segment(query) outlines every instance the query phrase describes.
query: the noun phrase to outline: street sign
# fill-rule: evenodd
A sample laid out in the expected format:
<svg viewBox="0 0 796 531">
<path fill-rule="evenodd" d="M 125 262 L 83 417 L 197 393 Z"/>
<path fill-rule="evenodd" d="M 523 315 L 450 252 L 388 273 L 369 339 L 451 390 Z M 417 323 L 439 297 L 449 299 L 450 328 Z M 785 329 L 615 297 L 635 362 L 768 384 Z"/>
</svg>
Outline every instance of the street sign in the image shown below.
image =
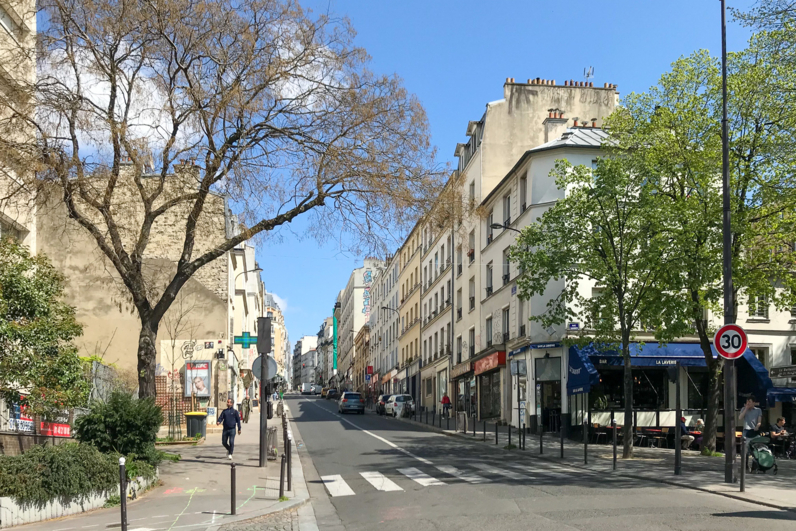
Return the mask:
<svg viewBox="0 0 796 531">
<path fill-rule="evenodd" d="M 373 370 L 373 366 L 367 366 L 366 371 L 366 375 L 372 375 L 374 371 Z"/>
<path fill-rule="evenodd" d="M 365 381 L 370 382 L 371 378 L 371 374 L 366 374 L 365 377 Z"/>
<path fill-rule="evenodd" d="M 796 365 L 792 365 L 790 366 L 779 367 L 769 368 L 769 374 L 770 378 L 796 378 Z"/>
<path fill-rule="evenodd" d="M 242 332 L 242 336 L 234 336 L 234 344 L 239 344 L 243 346 L 243 348 L 250 348 L 251 345 L 257 343 L 257 338 L 251 337 L 249 332 Z"/>
<path fill-rule="evenodd" d="M 512 376 L 517 375 L 522 376 L 526 376 L 526 360 L 511 360 L 510 369 Z"/>
<path fill-rule="evenodd" d="M 720 328 L 717 332 L 714 338 L 714 345 L 720 356 L 726 359 L 736 359 L 743 355 L 747 348 L 748 344 L 748 340 L 745 331 L 739 326 L 735 324 L 727 324 Z"/>
<path fill-rule="evenodd" d="M 276 375 L 277 371 L 277 365 L 274 359 L 269 356 L 266 363 L 266 373 L 265 378 L 266 380 L 272 378 Z M 262 356 L 258 356 L 252 364 L 252 374 L 259 380 L 261 375 L 260 371 L 261 371 Z"/>
</svg>

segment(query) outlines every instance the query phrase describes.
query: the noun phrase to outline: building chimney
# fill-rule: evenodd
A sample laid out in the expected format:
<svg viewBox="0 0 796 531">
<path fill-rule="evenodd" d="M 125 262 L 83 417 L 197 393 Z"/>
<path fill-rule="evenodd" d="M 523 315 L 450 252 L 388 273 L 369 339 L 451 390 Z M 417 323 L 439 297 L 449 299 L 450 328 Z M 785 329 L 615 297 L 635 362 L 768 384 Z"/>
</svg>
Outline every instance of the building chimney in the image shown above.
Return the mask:
<svg viewBox="0 0 796 531">
<path fill-rule="evenodd" d="M 578 127 L 578 122 L 579 118 L 578 117 L 574 117 L 573 120 L 574 120 L 574 124 L 573 127 Z"/>
<path fill-rule="evenodd" d="M 592 127 L 596 128 L 597 126 L 597 118 L 592 118 Z"/>
<path fill-rule="evenodd" d="M 552 109 L 551 116 L 548 116 L 543 122 L 545 133 L 545 143 L 559 138 L 566 130 L 567 126 L 567 120 L 563 118 L 563 112 L 559 109 Z"/>
</svg>

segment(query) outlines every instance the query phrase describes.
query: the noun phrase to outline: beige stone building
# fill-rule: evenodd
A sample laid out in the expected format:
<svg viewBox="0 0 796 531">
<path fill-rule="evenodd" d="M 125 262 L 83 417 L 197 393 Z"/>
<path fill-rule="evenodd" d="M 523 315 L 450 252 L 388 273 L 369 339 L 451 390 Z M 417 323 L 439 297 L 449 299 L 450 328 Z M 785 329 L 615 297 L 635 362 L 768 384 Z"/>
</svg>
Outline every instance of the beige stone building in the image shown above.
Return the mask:
<svg viewBox="0 0 796 531">
<path fill-rule="evenodd" d="M 420 290 L 421 286 L 420 267 L 421 241 L 421 221 L 412 230 L 397 254 L 399 258 L 399 280 L 400 300 L 398 308 L 401 315 L 401 326 L 399 338 L 400 358 L 397 364 L 396 374 L 386 373 L 383 377 L 389 378 L 383 383 L 393 392 L 401 391 L 415 396 L 415 391 L 419 385 L 420 355 Z M 403 375 L 397 374 L 403 371 Z"/>
<path fill-rule="evenodd" d="M 278 367 L 278 373 L 283 379 L 287 379 L 288 360 L 291 355 L 289 341 L 289 335 L 285 323 L 283 312 L 274 298 L 273 294 L 265 293 L 264 302 L 266 317 L 271 317 L 271 331 L 273 355 Z"/>
</svg>

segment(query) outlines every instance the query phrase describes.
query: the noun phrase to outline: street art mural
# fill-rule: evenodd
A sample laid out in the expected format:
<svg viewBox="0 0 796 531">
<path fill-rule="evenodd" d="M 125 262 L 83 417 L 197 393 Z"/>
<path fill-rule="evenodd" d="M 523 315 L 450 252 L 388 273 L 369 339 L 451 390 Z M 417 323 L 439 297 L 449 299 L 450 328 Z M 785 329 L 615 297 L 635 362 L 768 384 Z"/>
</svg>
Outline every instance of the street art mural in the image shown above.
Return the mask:
<svg viewBox="0 0 796 531">
<path fill-rule="evenodd" d="M 363 295 L 363 307 L 362 312 L 364 315 L 366 320 L 369 320 L 371 311 L 371 300 L 370 293 L 372 282 L 372 272 L 368 270 L 364 272 L 363 277 L 364 288 Z"/>
</svg>

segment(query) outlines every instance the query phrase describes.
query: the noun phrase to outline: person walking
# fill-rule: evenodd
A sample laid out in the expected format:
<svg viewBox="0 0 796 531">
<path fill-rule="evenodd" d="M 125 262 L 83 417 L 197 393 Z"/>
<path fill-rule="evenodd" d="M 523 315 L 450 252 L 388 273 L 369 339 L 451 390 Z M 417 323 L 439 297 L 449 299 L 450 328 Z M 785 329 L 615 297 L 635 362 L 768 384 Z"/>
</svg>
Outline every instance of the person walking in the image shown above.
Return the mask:
<svg viewBox="0 0 796 531">
<path fill-rule="evenodd" d="M 223 425 L 222 432 L 222 444 L 227 451 L 227 457 L 231 460 L 233 459 L 235 431 L 237 425 L 237 434 L 240 435 L 241 431 L 241 420 L 238 411 L 233 408 L 233 399 L 227 399 L 227 409 L 222 411 L 217 420 L 217 425 Z"/>
<path fill-rule="evenodd" d="M 251 403 L 251 399 L 247 395 L 242 402 L 241 413 L 243 423 L 248 423 L 250 413 L 252 408 Z"/>
<path fill-rule="evenodd" d="M 447 393 L 444 393 L 442 399 L 441 398 L 441 403 L 443 407 L 443 412 L 446 418 L 450 417 L 449 416 L 449 411 L 451 406 L 451 402 L 449 397 L 448 397 Z"/>
</svg>

